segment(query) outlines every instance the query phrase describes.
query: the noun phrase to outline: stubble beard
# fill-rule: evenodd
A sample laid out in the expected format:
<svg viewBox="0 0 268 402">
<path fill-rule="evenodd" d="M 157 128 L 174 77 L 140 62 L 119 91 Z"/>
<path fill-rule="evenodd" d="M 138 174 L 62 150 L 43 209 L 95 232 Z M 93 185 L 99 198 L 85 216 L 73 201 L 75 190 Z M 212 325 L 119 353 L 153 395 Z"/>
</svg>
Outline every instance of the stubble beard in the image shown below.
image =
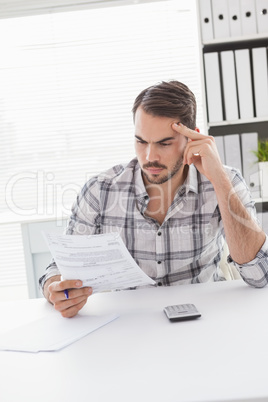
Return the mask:
<svg viewBox="0 0 268 402">
<path fill-rule="evenodd" d="M 183 156 L 179 158 L 174 166 L 170 172 L 166 175 L 162 177 L 158 178 L 157 175 L 153 175 L 149 176 L 143 169 L 143 174 L 148 182 L 151 184 L 157 184 L 159 185 L 164 183 L 168 181 L 178 173 L 183 166 Z M 152 164 L 147 164 L 143 166 L 143 168 L 148 167 L 159 167 L 167 169 L 167 167 L 163 165 L 159 165 L 156 163 L 150 163 Z"/>
</svg>

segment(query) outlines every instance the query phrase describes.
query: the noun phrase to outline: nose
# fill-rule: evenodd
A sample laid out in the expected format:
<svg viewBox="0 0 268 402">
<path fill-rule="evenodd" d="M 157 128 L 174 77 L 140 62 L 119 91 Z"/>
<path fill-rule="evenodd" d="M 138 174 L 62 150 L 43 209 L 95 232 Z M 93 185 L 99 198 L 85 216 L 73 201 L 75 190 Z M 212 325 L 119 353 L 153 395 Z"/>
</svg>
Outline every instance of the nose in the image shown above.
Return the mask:
<svg viewBox="0 0 268 402">
<path fill-rule="evenodd" d="M 159 156 L 156 149 L 153 145 L 149 144 L 148 144 L 146 156 L 146 160 L 149 162 L 153 162 L 154 161 L 159 160 Z"/>
</svg>

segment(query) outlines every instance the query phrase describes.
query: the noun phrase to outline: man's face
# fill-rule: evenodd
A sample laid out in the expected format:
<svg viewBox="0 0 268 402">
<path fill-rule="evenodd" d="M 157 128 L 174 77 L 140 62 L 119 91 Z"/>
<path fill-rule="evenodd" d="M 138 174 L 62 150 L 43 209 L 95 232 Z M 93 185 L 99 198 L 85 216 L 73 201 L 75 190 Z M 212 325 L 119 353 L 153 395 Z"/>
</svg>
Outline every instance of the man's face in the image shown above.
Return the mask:
<svg viewBox="0 0 268 402">
<path fill-rule="evenodd" d="M 135 120 L 135 149 L 137 158 L 143 173 L 145 184 L 151 183 L 154 184 L 162 184 L 174 177 L 183 170 L 183 154 L 188 140 L 183 136 L 179 134 L 172 129 L 172 124 L 177 121 L 174 118 L 153 116 L 144 112 L 140 106 L 136 111 Z"/>
</svg>

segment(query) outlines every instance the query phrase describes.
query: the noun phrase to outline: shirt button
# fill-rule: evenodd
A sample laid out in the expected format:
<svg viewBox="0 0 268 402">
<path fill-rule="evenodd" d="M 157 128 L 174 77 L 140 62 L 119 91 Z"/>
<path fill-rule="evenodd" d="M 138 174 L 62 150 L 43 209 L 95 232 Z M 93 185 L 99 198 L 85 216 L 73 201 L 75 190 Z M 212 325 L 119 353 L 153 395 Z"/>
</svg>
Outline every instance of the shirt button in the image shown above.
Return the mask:
<svg viewBox="0 0 268 402">
<path fill-rule="evenodd" d="M 159 235 L 157 236 L 161 236 L 162 233 L 160 232 L 156 233 Z"/>
<path fill-rule="evenodd" d="M 146 194 L 144 197 L 145 200 L 148 200 L 149 198 L 148 194 L 147 196 Z"/>
<path fill-rule="evenodd" d="M 157 261 L 157 264 L 161 264 L 161 261 Z"/>
<path fill-rule="evenodd" d="M 162 286 L 162 283 L 160 282 L 159 281 L 158 286 Z"/>
</svg>

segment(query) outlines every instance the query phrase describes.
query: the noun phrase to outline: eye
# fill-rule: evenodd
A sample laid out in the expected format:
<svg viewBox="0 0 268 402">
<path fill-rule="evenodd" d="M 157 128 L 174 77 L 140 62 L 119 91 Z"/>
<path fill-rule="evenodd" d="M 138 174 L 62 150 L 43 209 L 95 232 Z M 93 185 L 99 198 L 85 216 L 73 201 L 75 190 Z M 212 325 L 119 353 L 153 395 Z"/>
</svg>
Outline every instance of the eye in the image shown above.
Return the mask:
<svg viewBox="0 0 268 402">
<path fill-rule="evenodd" d="M 171 145 L 171 143 L 160 143 L 160 147 L 161 146 L 165 147 Z"/>
</svg>

